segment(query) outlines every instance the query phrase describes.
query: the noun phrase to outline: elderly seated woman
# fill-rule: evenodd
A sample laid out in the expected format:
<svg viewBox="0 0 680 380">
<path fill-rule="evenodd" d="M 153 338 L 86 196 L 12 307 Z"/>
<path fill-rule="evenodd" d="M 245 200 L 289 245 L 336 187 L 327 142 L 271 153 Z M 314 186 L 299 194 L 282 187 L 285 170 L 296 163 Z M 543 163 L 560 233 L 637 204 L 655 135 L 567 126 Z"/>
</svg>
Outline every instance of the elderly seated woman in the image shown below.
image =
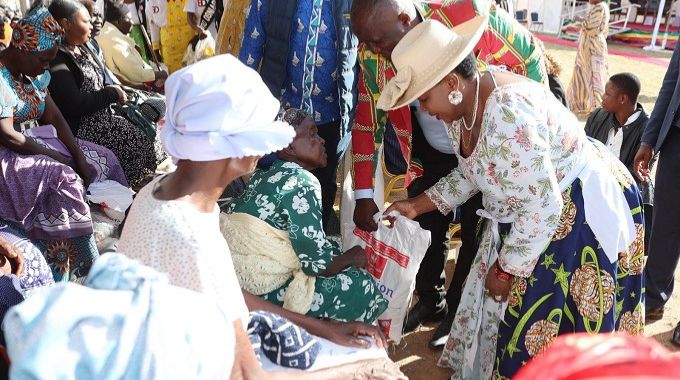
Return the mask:
<svg viewBox="0 0 680 380">
<path fill-rule="evenodd" d="M 371 275 L 361 269 L 366 266 L 367 258 L 363 248 L 354 247 L 343 254 L 338 243 L 327 238 L 322 225 L 320 184 L 310 171 L 326 165 L 327 156 L 323 139 L 319 137 L 314 121 L 302 111 L 290 108 L 284 115 L 284 120 L 296 128 L 296 136 L 290 145 L 276 154 L 278 158 L 268 170 L 259 169 L 252 176 L 245 192 L 235 199 L 227 208 L 228 215 L 222 217 L 222 230 L 229 244 L 240 284 L 244 289 L 284 308 L 316 317 L 374 322 L 388 306 Z"/>
</svg>

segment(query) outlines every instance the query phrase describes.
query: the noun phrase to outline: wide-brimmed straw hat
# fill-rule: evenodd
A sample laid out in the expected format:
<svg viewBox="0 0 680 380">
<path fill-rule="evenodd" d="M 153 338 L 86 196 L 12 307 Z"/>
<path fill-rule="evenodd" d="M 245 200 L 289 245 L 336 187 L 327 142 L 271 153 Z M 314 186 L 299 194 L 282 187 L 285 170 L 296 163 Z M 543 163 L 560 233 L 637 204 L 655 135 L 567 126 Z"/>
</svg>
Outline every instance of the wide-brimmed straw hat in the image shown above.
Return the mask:
<svg viewBox="0 0 680 380">
<path fill-rule="evenodd" d="M 392 54 L 392 61 L 397 73 L 383 89 L 377 104 L 378 108 L 385 110 L 391 110 L 399 108 L 411 103 L 438 83 L 459 65 L 472 51 L 486 29 L 488 20 L 487 16 L 479 16 L 451 29 L 438 21 L 429 19 L 421 23 L 408 32 L 396 46 Z"/>
</svg>

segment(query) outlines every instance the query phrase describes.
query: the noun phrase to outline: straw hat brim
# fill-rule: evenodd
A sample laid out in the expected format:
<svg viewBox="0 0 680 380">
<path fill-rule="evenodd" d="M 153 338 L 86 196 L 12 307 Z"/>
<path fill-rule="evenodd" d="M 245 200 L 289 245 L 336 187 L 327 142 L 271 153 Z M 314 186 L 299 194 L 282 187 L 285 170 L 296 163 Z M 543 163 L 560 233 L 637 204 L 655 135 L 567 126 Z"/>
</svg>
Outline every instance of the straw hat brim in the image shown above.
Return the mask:
<svg viewBox="0 0 680 380">
<path fill-rule="evenodd" d="M 414 68 L 409 66 L 400 68 L 396 75 L 385 86 L 377 103 L 377 108 L 388 111 L 401 108 L 411 103 L 436 85 L 450 73 L 471 53 L 486 29 L 488 21 L 488 16 L 478 16 L 451 29 L 459 36 L 448 43 L 447 51 L 441 58 L 435 66 Z"/>
</svg>

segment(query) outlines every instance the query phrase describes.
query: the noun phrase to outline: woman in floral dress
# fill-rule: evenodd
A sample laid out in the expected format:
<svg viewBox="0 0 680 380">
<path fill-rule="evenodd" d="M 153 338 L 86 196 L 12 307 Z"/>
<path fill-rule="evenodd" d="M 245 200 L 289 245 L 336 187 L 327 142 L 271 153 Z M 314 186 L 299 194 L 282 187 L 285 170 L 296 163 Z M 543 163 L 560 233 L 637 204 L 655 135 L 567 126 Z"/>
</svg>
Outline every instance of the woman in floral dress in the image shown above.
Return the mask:
<svg viewBox="0 0 680 380">
<path fill-rule="evenodd" d="M 318 135 L 314 121 L 302 111 L 289 109 L 283 119 L 296 127 L 296 137 L 289 147 L 278 153 L 278 158 L 268 170 L 257 170 L 251 178 L 246 191 L 228 206 L 228 213 L 244 213 L 257 217 L 278 230 L 286 231 L 295 254 L 299 260 L 302 272 L 311 278 L 313 295 L 308 310 L 300 311 L 311 316 L 346 321 L 374 322 L 386 308 L 387 304 L 373 278 L 361 268 L 365 267 L 367 259 L 363 249 L 356 246 L 343 254 L 339 243 L 329 239 L 323 231 L 320 184 L 309 170 L 326 165 L 326 152 L 323 141 Z M 284 299 L 292 281 L 290 280 L 278 288 L 260 296 L 273 303 L 286 307 Z M 244 276 L 253 275 L 245 268 L 239 268 L 238 260 L 235 260 L 237 274 L 243 287 Z M 237 254 L 236 244 L 232 244 L 231 237 L 226 235 L 233 255 Z"/>
<path fill-rule="evenodd" d="M 603 333 L 619 330 L 640 335 L 643 325 L 642 269 L 644 228 L 640 193 L 626 168 L 599 143 L 588 140 L 578 120 L 544 87 L 508 72 L 478 73 L 470 50 L 476 40 L 480 38 L 485 19 L 475 19 L 452 30 L 438 23 L 426 22 L 414 28 L 397 46 L 391 56 L 399 73 L 385 88 L 377 106 L 385 109 L 397 108 L 418 99 L 422 108 L 445 122 L 460 166 L 419 197 L 394 203 L 386 212 L 397 211 L 411 218 L 434 209 L 447 214 L 478 192 L 482 192 L 484 209 L 477 212 L 484 218 L 479 250 L 467 279 L 461 302 L 439 365 L 453 369 L 453 379 L 510 379 L 524 364 L 547 348 L 558 335 L 578 332 Z"/>
</svg>

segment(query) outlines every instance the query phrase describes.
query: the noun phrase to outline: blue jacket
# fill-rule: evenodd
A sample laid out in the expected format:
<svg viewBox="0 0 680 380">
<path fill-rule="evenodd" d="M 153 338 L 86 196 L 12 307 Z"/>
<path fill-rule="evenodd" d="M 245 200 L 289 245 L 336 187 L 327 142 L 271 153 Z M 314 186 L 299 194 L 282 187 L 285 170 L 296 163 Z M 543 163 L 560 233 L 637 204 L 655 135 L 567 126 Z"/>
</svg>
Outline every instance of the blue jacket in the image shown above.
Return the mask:
<svg viewBox="0 0 680 380">
<path fill-rule="evenodd" d="M 297 6 L 297 0 L 270 0 L 267 4 L 267 16 L 265 22 L 266 42 L 259 71 L 264 82 L 273 94 L 278 98 L 287 75 L 288 60 L 291 47 L 291 38 Z M 349 16 L 352 0 L 333 0 L 337 45 L 338 81 L 338 92 L 340 99 L 341 137 L 348 138 L 353 119 L 353 115 L 357 100 L 357 92 L 358 68 L 356 64 L 358 43 L 358 38 L 351 32 Z M 340 153 L 348 144 L 345 138 L 338 148 Z"/>
<path fill-rule="evenodd" d="M 660 150 L 676 118 L 676 114 L 680 111 L 680 83 L 679 79 L 680 67 L 680 43 L 675 48 L 675 49 L 660 90 L 653 110 L 641 139 L 642 144 L 652 147 L 656 151 Z"/>
</svg>

